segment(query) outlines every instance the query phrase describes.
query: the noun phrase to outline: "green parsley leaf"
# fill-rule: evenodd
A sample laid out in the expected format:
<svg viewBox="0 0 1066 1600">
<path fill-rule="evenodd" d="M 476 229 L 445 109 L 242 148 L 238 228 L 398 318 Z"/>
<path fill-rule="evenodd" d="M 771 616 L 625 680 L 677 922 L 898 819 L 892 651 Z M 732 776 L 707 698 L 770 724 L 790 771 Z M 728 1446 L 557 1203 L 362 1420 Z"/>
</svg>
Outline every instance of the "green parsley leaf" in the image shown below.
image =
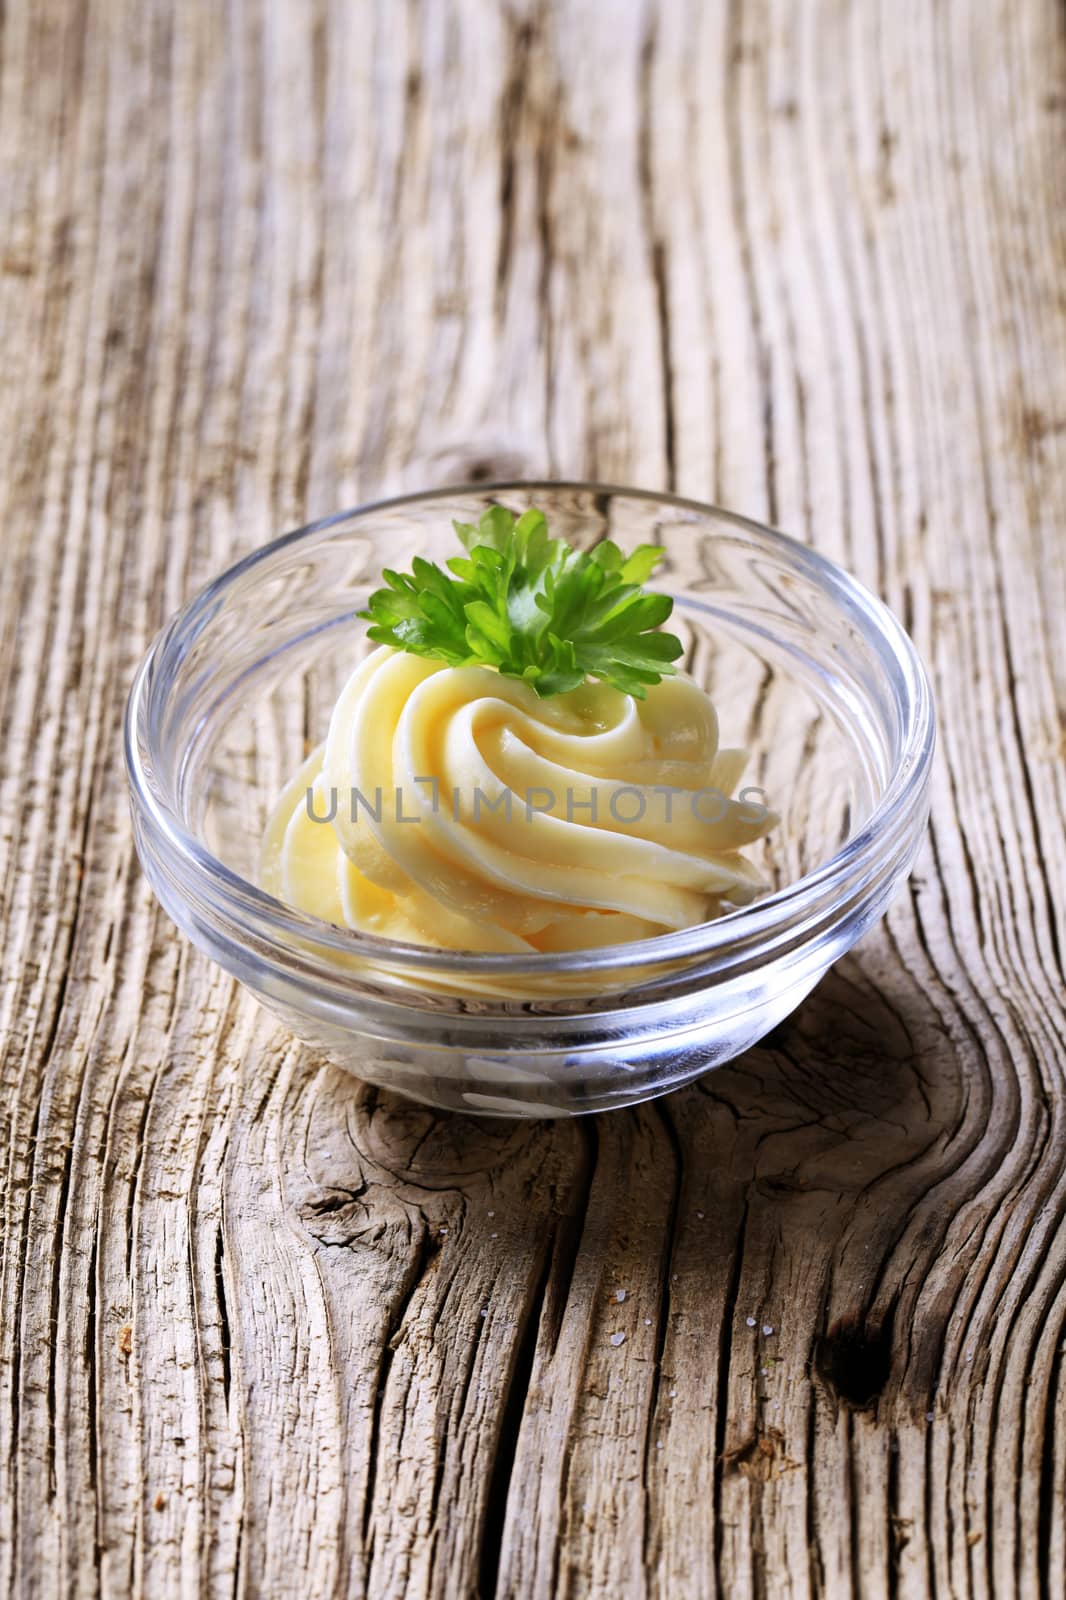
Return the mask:
<svg viewBox="0 0 1066 1600">
<path fill-rule="evenodd" d="M 656 546 L 642 545 L 627 556 L 608 539 L 585 553 L 549 536 L 545 514 L 532 507 L 517 518 L 502 506 L 491 506 L 476 525 L 453 523 L 466 555 L 448 560 L 447 570 L 416 556 L 410 575 L 384 570 L 385 587 L 374 592 L 359 616 L 370 622 L 370 640 L 452 665 L 483 664 L 529 683 L 542 698 L 569 691 L 592 676 L 642 700 L 648 688 L 674 672 L 684 646 L 674 635 L 659 631 L 673 611 L 669 596 L 641 591 L 663 554 Z"/>
</svg>

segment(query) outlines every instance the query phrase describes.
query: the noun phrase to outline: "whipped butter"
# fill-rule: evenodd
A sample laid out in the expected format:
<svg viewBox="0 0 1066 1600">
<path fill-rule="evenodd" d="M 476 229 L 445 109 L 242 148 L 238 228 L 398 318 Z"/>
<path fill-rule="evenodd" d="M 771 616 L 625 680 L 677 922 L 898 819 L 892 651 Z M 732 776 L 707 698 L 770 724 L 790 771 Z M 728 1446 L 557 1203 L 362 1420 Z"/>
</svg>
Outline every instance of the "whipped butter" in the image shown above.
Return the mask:
<svg viewBox="0 0 1066 1600">
<path fill-rule="evenodd" d="M 325 741 L 291 778 L 272 813 L 262 846 L 261 883 L 275 897 L 326 921 L 389 939 L 470 952 L 553 952 L 589 948 L 644 938 L 704 922 L 751 900 L 766 884 L 741 852 L 775 823 L 758 790 L 735 793 L 747 757 L 743 750 L 719 748 L 716 711 L 705 693 L 685 674 L 665 678 L 638 700 L 600 681 L 542 700 L 526 682 L 480 665 L 455 667 L 382 645 L 357 666 L 337 701 Z"/>
</svg>

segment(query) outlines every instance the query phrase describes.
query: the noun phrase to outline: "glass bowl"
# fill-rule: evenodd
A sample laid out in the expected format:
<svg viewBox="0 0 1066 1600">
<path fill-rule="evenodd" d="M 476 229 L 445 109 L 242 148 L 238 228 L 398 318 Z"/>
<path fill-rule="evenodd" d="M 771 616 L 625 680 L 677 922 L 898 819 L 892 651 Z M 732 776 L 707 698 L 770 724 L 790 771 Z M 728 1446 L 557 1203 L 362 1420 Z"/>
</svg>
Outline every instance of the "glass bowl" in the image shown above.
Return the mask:
<svg viewBox="0 0 1066 1600">
<path fill-rule="evenodd" d="M 911 642 L 893 615 L 845 572 L 807 547 L 739 516 L 677 498 L 601 485 L 527 482 L 442 489 L 361 507 L 286 535 L 234 565 L 177 614 L 149 649 L 130 692 L 125 751 L 137 849 L 155 894 L 180 928 L 307 1041 L 362 1079 L 429 1105 L 481 1115 L 552 1117 L 624 1106 L 667 1091 L 749 1048 L 793 1010 L 831 964 L 878 918 L 912 863 L 926 820 L 935 724 L 927 681 Z M 624 547 L 653 542 L 665 551 L 652 583 L 676 598 L 670 626 L 685 641 L 684 665 L 716 702 L 723 746 L 746 745 L 752 754 L 743 782 L 761 788 L 780 821 L 751 853 L 772 887 L 762 899 L 711 922 L 629 944 L 561 954 L 486 955 L 428 949 L 339 928 L 284 905 L 256 886 L 259 848 L 267 818 L 284 784 L 324 735 L 336 695 L 368 644 L 358 612 L 386 566 L 406 568 L 416 553 L 441 562 L 456 551 L 451 519 L 473 522 L 497 500 L 515 510 L 537 504 L 555 533 L 584 548 L 608 535 Z"/>
</svg>

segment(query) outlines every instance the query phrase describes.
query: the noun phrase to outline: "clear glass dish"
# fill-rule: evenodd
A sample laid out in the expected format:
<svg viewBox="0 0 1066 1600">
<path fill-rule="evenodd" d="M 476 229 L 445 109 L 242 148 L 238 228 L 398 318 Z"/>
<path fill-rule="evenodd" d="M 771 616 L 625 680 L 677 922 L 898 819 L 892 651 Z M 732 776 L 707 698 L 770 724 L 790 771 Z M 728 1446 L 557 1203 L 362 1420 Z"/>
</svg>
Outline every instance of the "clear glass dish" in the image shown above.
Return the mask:
<svg viewBox="0 0 1066 1600">
<path fill-rule="evenodd" d="M 363 1079 L 430 1105 L 482 1115 L 555 1116 L 623 1106 L 665 1092 L 748 1049 L 793 1010 L 828 968 L 880 915 L 912 863 L 926 820 L 935 724 L 928 684 L 911 642 L 895 618 L 855 580 L 814 551 L 744 518 L 677 498 L 587 483 L 517 483 L 443 489 L 359 508 L 288 534 L 232 567 L 178 613 L 152 645 L 132 686 L 126 720 L 126 758 L 137 849 L 160 902 L 181 929 L 311 1044 Z M 441 562 L 455 552 L 452 518 L 473 522 L 494 501 L 544 509 L 553 533 L 585 547 L 608 535 L 625 547 L 656 542 L 666 553 L 652 584 L 676 597 L 671 627 L 687 645 L 683 665 L 708 690 L 718 710 L 722 744 L 748 746 L 752 757 L 743 782 L 760 787 L 781 821 L 752 853 L 772 886 L 765 898 L 711 922 L 644 941 L 560 955 L 482 955 L 423 948 L 344 930 L 283 905 L 255 885 L 264 824 L 281 788 L 325 732 L 335 697 L 368 643 L 357 612 L 387 565 L 405 568 L 416 553 Z M 471 978 L 494 985 L 496 998 L 460 992 Z"/>
</svg>

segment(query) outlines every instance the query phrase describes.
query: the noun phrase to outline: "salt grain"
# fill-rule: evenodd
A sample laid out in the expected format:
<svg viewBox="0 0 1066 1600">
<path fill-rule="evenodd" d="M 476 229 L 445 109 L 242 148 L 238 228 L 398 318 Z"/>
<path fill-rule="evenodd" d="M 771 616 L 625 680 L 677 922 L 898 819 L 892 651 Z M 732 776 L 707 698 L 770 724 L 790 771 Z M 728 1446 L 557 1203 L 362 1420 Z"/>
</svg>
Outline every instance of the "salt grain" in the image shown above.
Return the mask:
<svg viewBox="0 0 1066 1600">
<path fill-rule="evenodd" d="M 618 1303 L 623 1303 L 626 1298 L 626 1290 L 620 1288 L 616 1293 L 615 1298 Z"/>
<path fill-rule="evenodd" d="M 772 1335 L 775 1331 L 772 1325 L 764 1324 L 762 1330 L 763 1335 L 768 1337 Z"/>
<path fill-rule="evenodd" d="M 752 1327 L 756 1327 L 756 1318 L 751 1316 L 746 1318 L 746 1322 L 747 1326 Z"/>
<path fill-rule="evenodd" d="M 644 1321 L 645 1326 L 652 1326 L 652 1318 L 645 1318 Z"/>
<path fill-rule="evenodd" d="M 931 1411 L 926 1413 L 926 1420 L 930 1422 L 934 1421 L 934 1413 Z"/>
<path fill-rule="evenodd" d="M 490 1235 L 490 1238 L 494 1239 L 498 1238 L 498 1233 L 493 1231 Z"/>
<path fill-rule="evenodd" d="M 610 1342 L 612 1346 L 617 1347 L 621 1346 L 624 1342 L 625 1338 L 625 1332 L 616 1332 L 610 1336 Z"/>
<path fill-rule="evenodd" d="M 488 1314 L 487 1308 L 483 1308 L 480 1312 L 480 1318 L 486 1318 Z"/>
</svg>

